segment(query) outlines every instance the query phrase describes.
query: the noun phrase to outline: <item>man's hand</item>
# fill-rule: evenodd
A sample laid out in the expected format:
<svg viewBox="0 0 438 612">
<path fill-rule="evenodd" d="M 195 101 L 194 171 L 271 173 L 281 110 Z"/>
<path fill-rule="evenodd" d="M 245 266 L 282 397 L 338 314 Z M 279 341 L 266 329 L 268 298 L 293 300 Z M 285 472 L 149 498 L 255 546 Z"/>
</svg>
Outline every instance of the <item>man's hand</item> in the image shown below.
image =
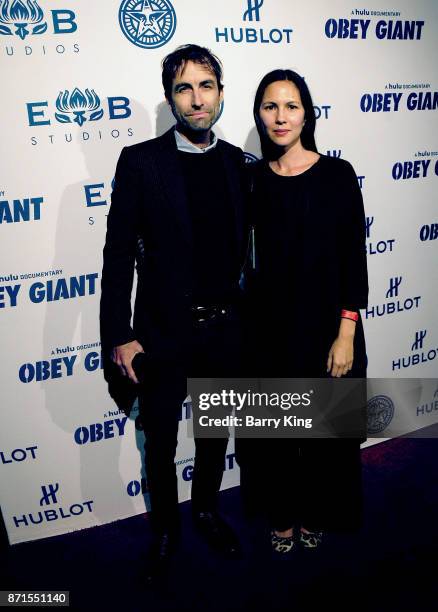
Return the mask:
<svg viewBox="0 0 438 612">
<path fill-rule="evenodd" d="M 135 340 L 125 344 L 117 346 L 113 349 L 111 359 L 118 365 L 121 372 L 124 376 L 128 376 L 131 381 L 138 384 L 139 382 L 132 367 L 132 361 L 135 355 L 139 353 L 145 353 L 140 343 Z"/>
</svg>

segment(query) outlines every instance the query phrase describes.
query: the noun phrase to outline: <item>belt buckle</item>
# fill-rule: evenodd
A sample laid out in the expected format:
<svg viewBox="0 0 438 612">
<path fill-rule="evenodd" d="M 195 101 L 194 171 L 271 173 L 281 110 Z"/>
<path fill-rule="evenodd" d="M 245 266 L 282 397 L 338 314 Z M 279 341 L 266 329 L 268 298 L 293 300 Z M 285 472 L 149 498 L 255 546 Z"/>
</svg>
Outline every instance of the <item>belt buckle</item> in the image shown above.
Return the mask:
<svg viewBox="0 0 438 612">
<path fill-rule="evenodd" d="M 219 317 L 227 315 L 229 312 L 225 306 L 220 306 L 214 305 L 212 306 L 192 306 L 192 312 L 194 316 L 196 322 L 202 324 L 207 322 L 216 320 Z"/>
<path fill-rule="evenodd" d="M 192 311 L 195 316 L 195 319 L 197 323 L 204 323 L 208 320 L 207 311 L 208 313 L 208 308 L 203 306 L 194 306 L 193 308 L 192 306 Z"/>
</svg>

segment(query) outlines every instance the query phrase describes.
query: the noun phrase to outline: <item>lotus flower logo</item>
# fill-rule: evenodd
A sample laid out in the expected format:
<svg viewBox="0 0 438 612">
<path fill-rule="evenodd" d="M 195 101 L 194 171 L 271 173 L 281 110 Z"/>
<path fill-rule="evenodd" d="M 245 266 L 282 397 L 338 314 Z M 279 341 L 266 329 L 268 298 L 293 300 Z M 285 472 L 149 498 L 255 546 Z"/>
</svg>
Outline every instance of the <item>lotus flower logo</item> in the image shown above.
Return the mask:
<svg viewBox="0 0 438 612">
<path fill-rule="evenodd" d="M 44 13 L 35 0 L 4 0 L 0 0 L 0 34 L 5 35 L 11 35 L 16 34 L 23 40 L 30 34 L 35 35 L 44 33 L 47 29 L 47 22 L 41 23 L 44 17 Z M 15 27 L 15 33 L 11 30 Z"/>
<path fill-rule="evenodd" d="M 103 109 L 97 110 L 100 106 L 100 99 L 93 89 L 86 88 L 84 94 L 80 89 L 76 88 L 71 93 L 67 90 L 59 92 L 56 102 L 56 107 L 59 112 L 55 113 L 56 119 L 61 123 L 69 123 L 74 122 L 81 126 L 87 121 L 95 121 L 100 119 L 103 115 Z M 85 114 L 90 113 L 88 117 Z"/>
</svg>

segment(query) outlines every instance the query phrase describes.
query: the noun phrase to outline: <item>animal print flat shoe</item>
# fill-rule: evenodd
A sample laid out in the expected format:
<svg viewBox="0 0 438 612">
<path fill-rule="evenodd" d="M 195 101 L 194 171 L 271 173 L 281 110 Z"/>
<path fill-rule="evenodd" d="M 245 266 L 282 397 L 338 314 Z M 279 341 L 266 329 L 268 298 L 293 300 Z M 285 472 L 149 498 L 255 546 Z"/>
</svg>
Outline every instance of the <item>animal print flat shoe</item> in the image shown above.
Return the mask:
<svg viewBox="0 0 438 612">
<path fill-rule="evenodd" d="M 275 531 L 271 531 L 271 542 L 272 548 L 275 553 L 283 554 L 287 554 L 291 552 L 294 546 L 293 535 L 288 537 L 283 537 L 276 535 Z"/>
<path fill-rule="evenodd" d="M 320 531 L 312 532 L 311 531 L 307 532 L 300 531 L 300 543 L 303 548 L 316 548 L 321 545 L 322 540 L 323 532 Z"/>
</svg>

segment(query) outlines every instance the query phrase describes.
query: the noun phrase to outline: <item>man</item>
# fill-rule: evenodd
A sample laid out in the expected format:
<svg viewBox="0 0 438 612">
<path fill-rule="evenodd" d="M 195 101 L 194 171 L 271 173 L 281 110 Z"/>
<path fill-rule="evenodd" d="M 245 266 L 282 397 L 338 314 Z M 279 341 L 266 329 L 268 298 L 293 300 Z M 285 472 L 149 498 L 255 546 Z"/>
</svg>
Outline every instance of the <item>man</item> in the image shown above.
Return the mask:
<svg viewBox="0 0 438 612">
<path fill-rule="evenodd" d="M 176 126 L 160 137 L 123 149 L 118 163 L 108 222 L 102 279 L 101 319 L 102 343 L 120 369 L 134 384 L 139 383 L 132 364 L 135 355 L 144 354 L 144 381 L 139 390 L 140 414 L 146 437 L 146 468 L 153 520 L 157 535 L 153 553 L 158 566 L 166 563 L 178 537 L 177 479 L 174 461 L 181 404 L 186 399 L 186 377 L 238 376 L 242 350 L 239 304 L 239 280 L 248 242 L 248 228 L 245 200 L 244 156 L 241 150 L 217 138 L 211 130 L 221 111 L 223 96 L 221 63 L 207 48 L 186 44 L 164 58 L 162 77 L 165 95 L 177 122 Z M 196 452 L 192 483 L 192 508 L 195 524 L 213 547 L 229 554 L 236 554 L 238 546 L 234 533 L 217 512 L 217 494 L 221 484 L 227 441 L 223 439 L 195 439 Z M 138 278 L 133 323 L 131 328 L 131 294 L 138 243 L 143 253 L 137 263 Z"/>
</svg>

